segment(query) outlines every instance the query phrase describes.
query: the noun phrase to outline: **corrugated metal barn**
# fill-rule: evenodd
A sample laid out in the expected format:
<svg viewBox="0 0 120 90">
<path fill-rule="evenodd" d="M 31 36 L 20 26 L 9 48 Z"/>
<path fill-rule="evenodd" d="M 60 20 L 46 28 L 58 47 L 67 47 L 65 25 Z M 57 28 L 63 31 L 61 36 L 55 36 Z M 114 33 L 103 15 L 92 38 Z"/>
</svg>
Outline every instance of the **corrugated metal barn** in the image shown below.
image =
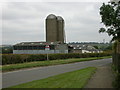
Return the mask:
<svg viewBox="0 0 120 90">
<path fill-rule="evenodd" d="M 19 43 L 13 46 L 13 54 L 40 54 L 55 53 L 68 53 L 68 45 L 66 44 L 62 44 L 59 42 L 21 42 L 23 43 Z M 49 46 L 49 50 L 46 50 L 46 46 Z"/>
</svg>

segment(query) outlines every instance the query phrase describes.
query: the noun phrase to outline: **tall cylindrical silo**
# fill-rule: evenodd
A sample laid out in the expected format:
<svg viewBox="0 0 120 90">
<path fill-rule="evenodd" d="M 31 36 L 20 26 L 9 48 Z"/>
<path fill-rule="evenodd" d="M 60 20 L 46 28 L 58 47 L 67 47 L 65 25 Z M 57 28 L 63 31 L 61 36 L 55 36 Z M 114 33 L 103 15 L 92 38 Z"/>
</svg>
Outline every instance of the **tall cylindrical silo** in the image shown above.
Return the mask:
<svg viewBox="0 0 120 90">
<path fill-rule="evenodd" d="M 57 17 L 55 15 L 51 14 L 47 16 L 46 21 L 46 41 L 49 42 L 56 42 L 57 40 Z"/>
<path fill-rule="evenodd" d="M 57 27 L 58 37 L 57 41 L 61 41 L 59 42 L 64 43 L 64 21 L 62 17 L 61 16 L 57 16 Z"/>
</svg>

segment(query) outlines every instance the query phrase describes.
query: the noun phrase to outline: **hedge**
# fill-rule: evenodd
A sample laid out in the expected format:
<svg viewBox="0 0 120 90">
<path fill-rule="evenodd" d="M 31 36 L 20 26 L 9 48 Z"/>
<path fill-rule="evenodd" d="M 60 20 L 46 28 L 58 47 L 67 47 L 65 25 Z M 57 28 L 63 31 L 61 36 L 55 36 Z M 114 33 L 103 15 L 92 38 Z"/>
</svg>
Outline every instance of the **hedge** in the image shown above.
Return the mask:
<svg viewBox="0 0 120 90">
<path fill-rule="evenodd" d="M 2 65 L 10 64 L 14 64 L 28 62 L 39 61 L 43 61 L 47 60 L 47 55 L 45 54 L 2 54 Z M 70 53 L 66 54 L 49 54 L 49 60 L 65 59 L 74 58 L 80 58 L 95 57 L 109 56 L 112 54 L 108 53 L 88 53 L 84 54 L 74 53 Z"/>
</svg>

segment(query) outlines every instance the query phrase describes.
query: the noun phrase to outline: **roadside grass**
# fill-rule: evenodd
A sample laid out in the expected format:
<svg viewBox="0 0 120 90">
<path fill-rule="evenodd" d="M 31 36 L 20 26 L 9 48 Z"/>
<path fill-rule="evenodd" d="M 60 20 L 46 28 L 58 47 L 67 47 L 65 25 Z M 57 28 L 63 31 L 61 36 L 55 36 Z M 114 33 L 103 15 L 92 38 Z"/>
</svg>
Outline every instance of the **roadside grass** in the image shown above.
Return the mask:
<svg viewBox="0 0 120 90">
<path fill-rule="evenodd" d="M 86 68 L 79 70 L 65 73 L 54 76 L 39 80 L 37 80 L 30 82 L 14 86 L 10 87 L 11 88 L 83 88 L 86 84 L 90 78 L 95 72 L 96 68 L 94 67 L 89 67 L 87 68 Z"/>
<path fill-rule="evenodd" d="M 2 68 L 2 72 L 12 71 L 15 70 L 27 68 L 37 67 L 46 66 L 54 65 L 65 64 L 77 62 L 85 61 L 89 61 L 98 59 L 102 59 L 111 58 L 111 56 L 107 56 L 105 57 L 98 57 L 84 58 L 79 58 L 65 59 L 61 60 L 63 59 L 59 60 L 55 60 L 47 61 L 42 61 L 28 62 L 19 64 L 15 64 L 3 65 Z"/>
<path fill-rule="evenodd" d="M 120 74 L 117 69 L 118 68 L 114 66 L 116 65 L 112 64 L 111 66 L 113 74 L 114 74 L 114 81 L 112 83 L 113 87 L 118 89 L 119 90 L 120 90 Z"/>
<path fill-rule="evenodd" d="M 0 65 L 0 72 L 2 72 L 2 65 Z"/>
</svg>

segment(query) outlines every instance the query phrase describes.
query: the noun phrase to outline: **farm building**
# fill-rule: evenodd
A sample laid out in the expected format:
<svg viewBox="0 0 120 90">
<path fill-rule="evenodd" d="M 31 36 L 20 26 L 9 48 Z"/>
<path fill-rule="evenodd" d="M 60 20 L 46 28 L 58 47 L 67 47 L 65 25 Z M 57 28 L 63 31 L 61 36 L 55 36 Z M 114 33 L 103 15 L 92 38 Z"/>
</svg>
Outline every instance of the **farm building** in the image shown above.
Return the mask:
<svg viewBox="0 0 120 90">
<path fill-rule="evenodd" d="M 66 44 L 62 44 L 59 42 L 46 42 L 48 43 L 44 42 L 21 42 L 23 43 L 19 43 L 13 46 L 14 50 L 13 51 L 14 54 L 39 54 L 54 53 L 68 53 L 68 45 Z"/>
<path fill-rule="evenodd" d="M 68 46 L 73 47 L 72 52 L 73 53 L 98 53 L 103 52 L 99 50 L 90 45 L 70 45 Z"/>
<path fill-rule="evenodd" d="M 51 14 L 47 16 L 45 22 L 46 20 L 46 42 L 22 42 L 14 45 L 13 48 L 13 54 L 39 54 L 54 53 L 68 53 L 68 46 L 65 42 L 65 36 L 64 25 L 64 21 L 62 17 L 60 16 L 56 16 L 52 14 Z"/>
</svg>

